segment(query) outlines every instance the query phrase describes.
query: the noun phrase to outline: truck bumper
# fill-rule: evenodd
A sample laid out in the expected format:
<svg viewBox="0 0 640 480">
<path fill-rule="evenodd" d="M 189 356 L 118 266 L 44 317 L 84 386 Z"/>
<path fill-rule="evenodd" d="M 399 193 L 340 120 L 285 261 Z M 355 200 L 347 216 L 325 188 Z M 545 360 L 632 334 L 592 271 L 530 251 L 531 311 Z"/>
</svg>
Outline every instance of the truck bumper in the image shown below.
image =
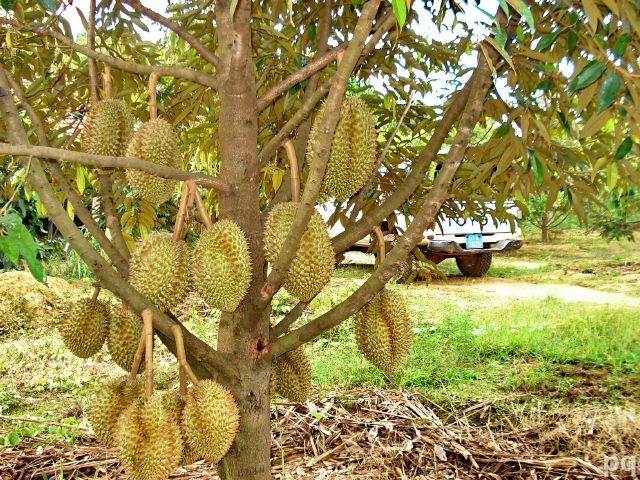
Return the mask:
<svg viewBox="0 0 640 480">
<path fill-rule="evenodd" d="M 435 253 L 439 255 L 455 256 L 470 255 L 481 253 L 516 250 L 520 248 L 523 244 L 523 240 L 502 240 L 493 244 L 488 248 L 476 249 L 468 250 L 461 247 L 458 243 L 451 241 L 432 240 L 426 245 L 421 247 L 421 250 Z"/>
</svg>

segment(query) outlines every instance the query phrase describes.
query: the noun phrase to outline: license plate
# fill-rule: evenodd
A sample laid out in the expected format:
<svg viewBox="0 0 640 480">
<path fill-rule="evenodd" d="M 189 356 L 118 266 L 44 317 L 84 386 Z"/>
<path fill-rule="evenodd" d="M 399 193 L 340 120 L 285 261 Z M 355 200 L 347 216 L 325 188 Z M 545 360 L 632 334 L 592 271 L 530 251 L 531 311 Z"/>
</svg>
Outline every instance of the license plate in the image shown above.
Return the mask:
<svg viewBox="0 0 640 480">
<path fill-rule="evenodd" d="M 470 234 L 466 235 L 466 248 L 469 249 L 482 249 L 483 247 L 483 238 L 482 234 L 477 233 L 479 234 Z"/>
</svg>

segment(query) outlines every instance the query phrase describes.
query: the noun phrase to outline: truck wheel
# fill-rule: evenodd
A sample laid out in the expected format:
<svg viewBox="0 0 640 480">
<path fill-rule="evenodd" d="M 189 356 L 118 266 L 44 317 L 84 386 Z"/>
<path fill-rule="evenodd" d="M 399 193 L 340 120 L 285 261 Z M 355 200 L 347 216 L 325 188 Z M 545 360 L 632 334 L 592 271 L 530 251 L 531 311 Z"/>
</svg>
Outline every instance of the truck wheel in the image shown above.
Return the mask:
<svg viewBox="0 0 640 480">
<path fill-rule="evenodd" d="M 482 277 L 487 273 L 490 267 L 492 259 L 492 253 L 478 253 L 480 254 L 467 255 L 455 258 L 456 262 L 458 268 L 463 275 L 467 277 Z"/>
</svg>

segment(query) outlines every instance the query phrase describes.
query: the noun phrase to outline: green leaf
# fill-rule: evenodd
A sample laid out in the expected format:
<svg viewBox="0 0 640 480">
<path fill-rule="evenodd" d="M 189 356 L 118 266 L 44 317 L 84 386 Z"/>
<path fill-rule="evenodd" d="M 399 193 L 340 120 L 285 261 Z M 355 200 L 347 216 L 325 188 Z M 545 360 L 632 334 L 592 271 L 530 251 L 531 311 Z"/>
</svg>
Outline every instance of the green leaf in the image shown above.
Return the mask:
<svg viewBox="0 0 640 480">
<path fill-rule="evenodd" d="M 533 172 L 536 186 L 541 186 L 544 180 L 544 167 L 542 163 L 533 150 L 529 150 L 529 160 L 531 168 Z"/>
<path fill-rule="evenodd" d="M 526 22 L 529 26 L 531 30 L 535 30 L 535 21 L 532 13 L 528 5 L 522 0 L 508 0 L 509 4 L 511 4 L 520 15 L 524 18 Z"/>
<path fill-rule="evenodd" d="M 19 434 L 15 431 L 11 431 L 5 438 L 5 441 L 7 445 L 14 447 L 20 444 L 21 442 L 21 438 Z"/>
<path fill-rule="evenodd" d="M 622 81 L 619 75 L 612 72 L 603 81 L 598 94 L 598 110 L 602 111 L 609 107 L 615 100 L 618 92 L 622 85 Z"/>
<path fill-rule="evenodd" d="M 570 57 L 571 56 L 575 50 L 578 41 L 578 37 L 577 33 L 573 30 L 569 30 L 568 35 L 567 53 Z"/>
<path fill-rule="evenodd" d="M 562 125 L 563 128 L 568 135 L 571 135 L 571 127 L 569 122 L 566 116 L 562 111 L 558 111 L 558 116 Z"/>
<path fill-rule="evenodd" d="M 7 11 L 8 11 L 12 10 L 16 2 L 16 0 L 0 0 L 0 6 L 6 10 Z"/>
<path fill-rule="evenodd" d="M 499 4 L 502 9 L 507 17 L 509 17 L 509 8 L 507 3 L 506 0 L 500 0 Z"/>
<path fill-rule="evenodd" d="M 554 31 L 543 36 L 539 42 L 536 49 L 542 51 L 550 47 L 555 41 L 561 32 L 562 30 L 558 29 Z"/>
<path fill-rule="evenodd" d="M 616 41 L 612 50 L 616 58 L 622 57 L 625 53 L 628 45 L 631 39 L 631 35 L 629 33 L 625 33 L 619 37 Z"/>
<path fill-rule="evenodd" d="M 500 27 L 496 27 L 494 31 L 494 36 L 497 43 L 504 49 L 508 38 L 507 32 L 502 28 Z"/>
<path fill-rule="evenodd" d="M 31 234 L 23 224 L 21 218 L 13 212 L 0 218 L 0 223 L 4 228 L 6 232 L 4 236 L 0 237 L 0 249 L 12 263 L 17 264 L 20 255 L 22 255 L 26 261 L 30 271 L 37 280 L 44 283 L 46 278 L 44 268 L 37 258 L 37 246 Z"/>
<path fill-rule="evenodd" d="M 606 66 L 596 59 L 587 64 L 571 83 L 569 87 L 569 92 L 572 93 L 578 90 L 586 87 L 598 80 L 606 69 Z"/>
<path fill-rule="evenodd" d="M 43 9 L 52 13 L 55 13 L 57 9 L 57 1 L 55 0 L 38 0 L 38 3 Z"/>
<path fill-rule="evenodd" d="M 511 127 L 510 123 L 504 123 L 497 128 L 493 136 L 493 138 L 500 138 L 506 135 L 509 131 Z"/>
<path fill-rule="evenodd" d="M 616 151 L 614 158 L 616 160 L 620 160 L 626 156 L 631 150 L 633 143 L 632 139 L 630 137 L 626 137 L 620 145 Z"/>
<path fill-rule="evenodd" d="M 392 0 L 392 5 L 395 16 L 401 30 L 406 22 L 407 13 L 406 0 Z"/>
<path fill-rule="evenodd" d="M 231 0 L 229 10 L 229 15 L 233 18 L 236 8 L 237 8 L 238 0 Z"/>
</svg>

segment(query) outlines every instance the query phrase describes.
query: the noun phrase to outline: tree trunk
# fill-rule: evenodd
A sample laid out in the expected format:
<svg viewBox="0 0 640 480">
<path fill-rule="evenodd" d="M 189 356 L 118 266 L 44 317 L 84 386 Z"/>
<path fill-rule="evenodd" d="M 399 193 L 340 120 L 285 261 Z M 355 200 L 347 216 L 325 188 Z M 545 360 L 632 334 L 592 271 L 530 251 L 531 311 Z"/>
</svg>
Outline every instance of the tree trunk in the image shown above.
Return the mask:
<svg viewBox="0 0 640 480">
<path fill-rule="evenodd" d="M 544 244 L 549 243 L 549 229 L 551 217 L 551 214 L 548 212 L 544 212 L 542 216 L 541 225 L 541 240 Z"/>
<path fill-rule="evenodd" d="M 240 411 L 240 429 L 235 439 L 233 447 L 218 465 L 218 472 L 222 480 L 272 480 L 270 458 L 271 435 L 270 414 L 269 379 L 270 362 L 253 362 L 252 369 L 242 372 L 242 384 L 235 393 Z"/>
</svg>

